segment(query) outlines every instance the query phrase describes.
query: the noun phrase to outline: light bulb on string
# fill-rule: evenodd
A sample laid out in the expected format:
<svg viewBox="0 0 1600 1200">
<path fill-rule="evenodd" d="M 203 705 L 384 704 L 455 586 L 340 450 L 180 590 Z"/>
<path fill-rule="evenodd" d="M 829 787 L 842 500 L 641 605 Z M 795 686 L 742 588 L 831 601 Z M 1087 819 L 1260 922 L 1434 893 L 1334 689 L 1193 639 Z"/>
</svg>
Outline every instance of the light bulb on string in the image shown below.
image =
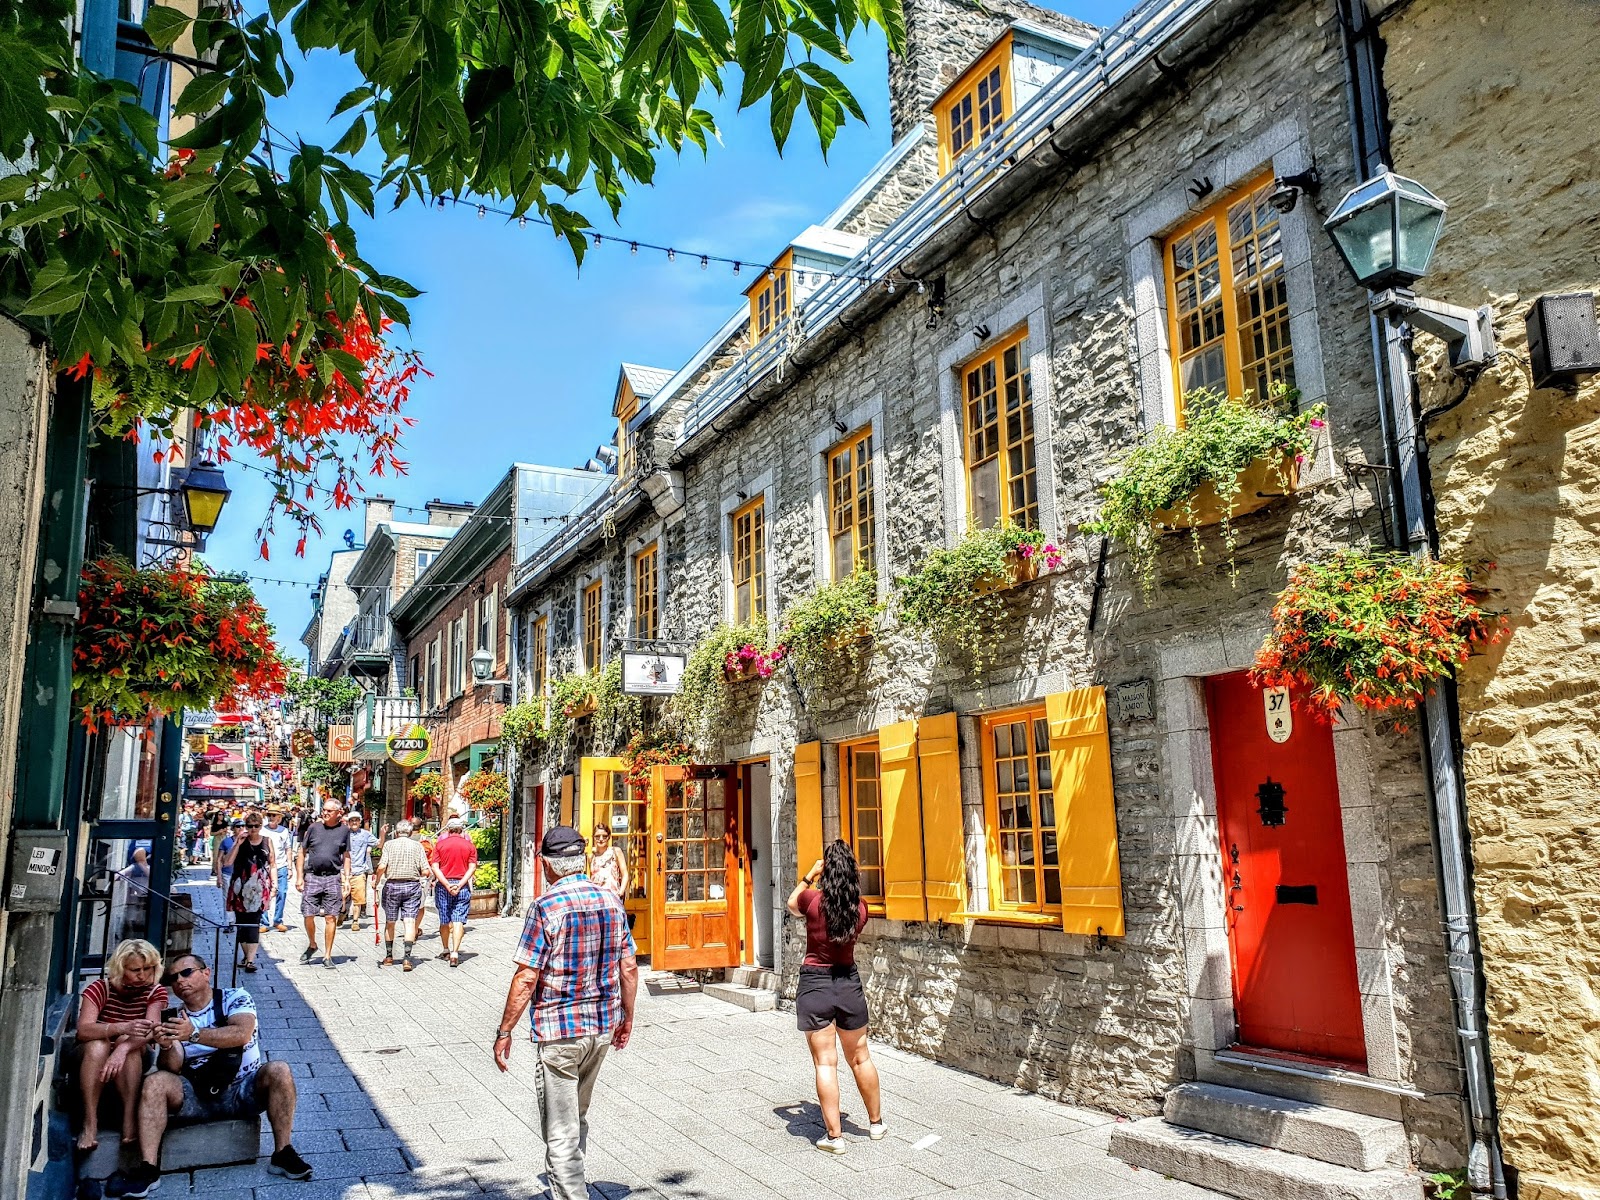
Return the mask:
<svg viewBox="0 0 1600 1200">
<path fill-rule="evenodd" d="M 446 206 L 446 198 L 442 194 L 437 197 L 437 207 L 443 210 Z"/>
<path fill-rule="evenodd" d="M 636 256 L 638 252 L 639 246 L 637 242 L 632 242 L 630 245 L 630 253 Z"/>
<path fill-rule="evenodd" d="M 885 289 L 887 293 L 891 295 L 895 294 L 896 286 L 892 278 L 885 279 Z"/>
<path fill-rule="evenodd" d="M 596 248 L 602 247 L 603 242 L 603 236 L 598 232 L 593 235 L 593 243 Z"/>
<path fill-rule="evenodd" d="M 676 258 L 676 250 L 669 248 L 666 252 L 668 263 L 675 262 Z"/>
<path fill-rule="evenodd" d="M 925 294 L 926 290 L 925 283 L 919 279 L 916 284 L 917 293 L 920 295 Z"/>
<path fill-rule="evenodd" d="M 481 220 L 485 218 L 486 214 L 486 206 L 481 204 L 477 206 L 477 217 Z"/>
<path fill-rule="evenodd" d="M 702 270 L 708 269 L 709 264 L 709 260 L 708 256 L 702 255 L 700 259 L 700 266 Z"/>
<path fill-rule="evenodd" d="M 739 276 L 741 269 L 741 263 L 737 261 L 733 263 L 733 276 Z"/>
<path fill-rule="evenodd" d="M 527 217 L 524 215 L 519 217 L 518 224 L 519 228 L 526 228 L 527 224 Z"/>
</svg>

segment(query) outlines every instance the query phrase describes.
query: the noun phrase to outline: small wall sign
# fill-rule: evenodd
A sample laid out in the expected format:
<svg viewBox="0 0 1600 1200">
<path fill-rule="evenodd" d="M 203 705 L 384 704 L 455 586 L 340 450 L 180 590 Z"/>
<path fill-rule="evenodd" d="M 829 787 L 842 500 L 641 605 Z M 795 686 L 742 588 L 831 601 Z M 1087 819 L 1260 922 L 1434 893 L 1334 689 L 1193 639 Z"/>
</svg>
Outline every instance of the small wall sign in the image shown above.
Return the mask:
<svg viewBox="0 0 1600 1200">
<path fill-rule="evenodd" d="M 679 692 L 686 659 L 682 654 L 661 653 L 638 651 L 625 651 L 623 655 L 623 693 L 630 695 L 674 695 Z"/>
<path fill-rule="evenodd" d="M 1291 738 L 1293 729 L 1293 717 L 1288 688 L 1284 686 L 1263 688 L 1263 693 L 1267 733 L 1274 743 L 1285 743 Z"/>
<path fill-rule="evenodd" d="M 1147 678 L 1116 685 L 1115 694 L 1119 722 L 1124 723 L 1154 719 L 1153 693 L 1153 682 Z"/>
</svg>

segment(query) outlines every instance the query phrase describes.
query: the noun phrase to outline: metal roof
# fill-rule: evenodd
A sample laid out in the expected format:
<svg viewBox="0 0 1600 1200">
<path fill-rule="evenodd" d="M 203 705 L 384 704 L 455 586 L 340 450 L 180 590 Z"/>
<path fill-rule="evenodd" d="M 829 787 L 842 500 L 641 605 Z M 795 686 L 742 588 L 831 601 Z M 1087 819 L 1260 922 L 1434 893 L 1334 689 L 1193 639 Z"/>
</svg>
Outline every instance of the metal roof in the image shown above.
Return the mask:
<svg viewBox="0 0 1600 1200">
<path fill-rule="evenodd" d="M 626 363 L 622 363 L 621 369 L 634 393 L 642 402 L 650 399 L 677 373 L 673 370 Z"/>
</svg>

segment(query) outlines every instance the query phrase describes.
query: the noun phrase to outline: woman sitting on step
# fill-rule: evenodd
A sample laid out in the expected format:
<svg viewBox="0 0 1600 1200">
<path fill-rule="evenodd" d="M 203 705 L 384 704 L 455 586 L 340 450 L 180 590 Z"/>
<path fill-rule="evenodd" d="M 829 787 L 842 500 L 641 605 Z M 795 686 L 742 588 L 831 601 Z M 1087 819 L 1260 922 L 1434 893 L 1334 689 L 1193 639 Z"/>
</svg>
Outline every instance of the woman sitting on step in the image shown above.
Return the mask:
<svg viewBox="0 0 1600 1200">
<path fill-rule="evenodd" d="M 122 1142 L 132 1145 L 138 1135 L 138 1098 L 148 1056 L 168 1001 L 167 989 L 158 982 L 162 960 L 155 946 L 142 939 L 121 941 L 105 964 L 105 977 L 90 982 L 80 1000 L 76 1037 L 79 1054 L 78 1079 L 84 1106 L 83 1126 L 76 1146 L 87 1153 L 98 1145 L 99 1102 L 106 1085 L 114 1086 L 122 1098 Z"/>
</svg>

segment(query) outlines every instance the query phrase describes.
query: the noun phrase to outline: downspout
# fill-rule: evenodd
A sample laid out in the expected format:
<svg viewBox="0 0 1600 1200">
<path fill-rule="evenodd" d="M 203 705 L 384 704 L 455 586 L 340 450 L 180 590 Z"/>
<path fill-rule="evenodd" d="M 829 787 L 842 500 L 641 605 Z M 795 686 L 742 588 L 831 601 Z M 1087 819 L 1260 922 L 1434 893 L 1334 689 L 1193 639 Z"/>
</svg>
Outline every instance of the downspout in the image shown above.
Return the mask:
<svg viewBox="0 0 1600 1200">
<path fill-rule="evenodd" d="M 1492 1070 L 1487 1044 L 1481 949 L 1473 900 L 1472 866 L 1462 768 L 1457 686 L 1453 677 L 1443 679 L 1425 701 L 1422 716 L 1447 959 L 1465 1080 L 1469 1138 L 1468 1181 L 1473 1191 L 1504 1200 L 1507 1192 L 1499 1143 Z M 1370 322 L 1388 481 L 1394 515 L 1392 540 L 1413 555 L 1435 555 L 1439 543 L 1425 436 L 1421 423 L 1409 326 L 1386 315 L 1372 314 Z M 1391 163 L 1377 27 L 1363 0 L 1335 0 L 1342 33 L 1354 158 L 1364 179 Z"/>
<path fill-rule="evenodd" d="M 519 782 L 520 752 L 514 747 L 508 751 L 503 729 L 500 742 L 507 778 L 508 796 L 501 842 L 501 869 L 507 903 L 515 907 L 517 892 L 517 869 L 520 862 L 520 854 L 516 852 L 516 816 L 519 806 Z M 515 610 L 507 606 L 504 615 L 511 625 L 510 652 L 507 667 L 509 682 L 509 702 L 512 707 L 518 702 L 520 677 L 518 666 L 520 642 L 520 617 Z"/>
</svg>

